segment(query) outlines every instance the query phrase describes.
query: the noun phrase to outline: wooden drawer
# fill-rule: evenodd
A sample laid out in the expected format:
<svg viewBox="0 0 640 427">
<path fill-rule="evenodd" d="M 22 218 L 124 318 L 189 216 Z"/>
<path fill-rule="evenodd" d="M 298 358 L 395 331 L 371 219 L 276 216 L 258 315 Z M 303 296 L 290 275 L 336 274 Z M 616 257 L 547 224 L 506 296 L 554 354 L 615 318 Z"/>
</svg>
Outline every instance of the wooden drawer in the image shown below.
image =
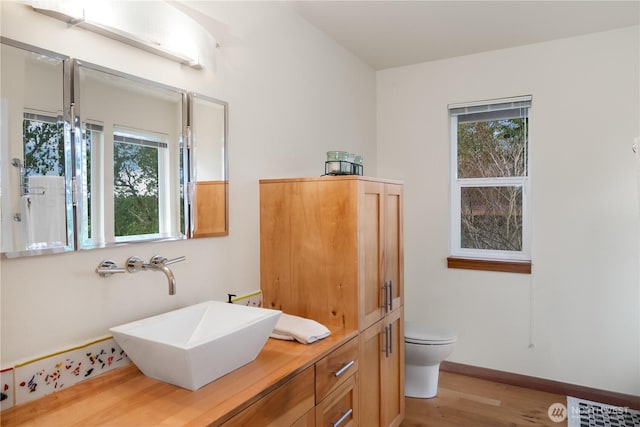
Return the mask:
<svg viewBox="0 0 640 427">
<path fill-rule="evenodd" d="M 316 379 L 315 386 L 316 404 L 320 403 L 332 390 L 334 390 L 356 372 L 358 371 L 358 338 L 356 337 L 335 350 L 316 363 Z"/>
<path fill-rule="evenodd" d="M 314 408 L 310 410 L 293 424 L 292 423 L 291 427 L 315 427 L 316 425 L 315 412 L 315 408 Z"/>
<path fill-rule="evenodd" d="M 265 426 L 280 427 L 293 425 L 310 410 L 314 407 L 314 367 L 310 366 L 290 380 L 230 419 L 221 425 L 226 427 L 235 426 L 241 427 L 252 426 Z"/>
<path fill-rule="evenodd" d="M 358 374 L 356 373 L 350 376 L 324 399 L 321 403 L 316 406 L 316 427 L 324 427 L 328 426 L 341 427 L 357 427 L 359 422 Z"/>
</svg>

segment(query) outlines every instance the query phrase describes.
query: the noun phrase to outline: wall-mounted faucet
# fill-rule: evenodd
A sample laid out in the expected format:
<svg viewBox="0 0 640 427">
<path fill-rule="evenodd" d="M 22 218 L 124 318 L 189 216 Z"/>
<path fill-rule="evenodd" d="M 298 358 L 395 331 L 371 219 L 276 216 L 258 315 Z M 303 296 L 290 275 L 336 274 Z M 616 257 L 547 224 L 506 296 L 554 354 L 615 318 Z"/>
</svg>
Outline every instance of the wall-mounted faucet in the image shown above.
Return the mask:
<svg viewBox="0 0 640 427">
<path fill-rule="evenodd" d="M 103 260 L 98 266 L 95 271 L 98 274 L 102 277 L 107 277 L 113 274 L 118 273 L 125 273 L 127 270 L 123 268 L 119 268 L 114 261 L 110 260 Z"/>
<path fill-rule="evenodd" d="M 174 274 L 168 267 L 168 265 L 186 260 L 186 256 L 183 256 L 169 260 L 165 257 L 158 255 L 152 257 L 149 263 L 145 263 L 141 258 L 134 256 L 130 257 L 127 261 L 127 271 L 132 273 L 142 270 L 151 270 L 163 272 L 167 277 L 169 288 L 169 295 L 175 295 L 176 291 L 176 283 Z"/>
</svg>

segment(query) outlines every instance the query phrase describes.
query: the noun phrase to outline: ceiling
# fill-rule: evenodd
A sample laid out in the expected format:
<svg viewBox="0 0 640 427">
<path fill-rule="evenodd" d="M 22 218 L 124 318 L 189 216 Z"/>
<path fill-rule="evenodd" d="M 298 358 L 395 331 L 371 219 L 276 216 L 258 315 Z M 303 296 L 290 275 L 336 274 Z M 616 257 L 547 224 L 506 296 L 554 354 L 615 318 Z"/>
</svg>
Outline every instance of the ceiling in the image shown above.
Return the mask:
<svg viewBox="0 0 640 427">
<path fill-rule="evenodd" d="M 305 19 L 372 67 L 377 70 L 540 42 L 640 24 L 640 1 L 592 1 L 508 1 L 461 1 L 457 0 L 441 1 L 398 1 L 394 0 L 372 1 L 291 1 L 290 6 Z"/>
</svg>

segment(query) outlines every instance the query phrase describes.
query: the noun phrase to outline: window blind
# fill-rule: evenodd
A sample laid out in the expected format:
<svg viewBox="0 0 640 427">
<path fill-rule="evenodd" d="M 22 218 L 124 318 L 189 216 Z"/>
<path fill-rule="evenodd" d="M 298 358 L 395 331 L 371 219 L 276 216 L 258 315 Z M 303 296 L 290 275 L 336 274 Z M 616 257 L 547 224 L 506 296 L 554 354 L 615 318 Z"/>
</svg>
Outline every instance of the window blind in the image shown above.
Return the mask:
<svg viewBox="0 0 640 427">
<path fill-rule="evenodd" d="M 517 98 L 485 101 L 475 103 L 457 104 L 451 104 L 448 106 L 450 116 L 456 116 L 458 119 L 458 123 L 512 119 L 527 117 L 527 108 L 531 107 L 531 95 Z"/>
</svg>

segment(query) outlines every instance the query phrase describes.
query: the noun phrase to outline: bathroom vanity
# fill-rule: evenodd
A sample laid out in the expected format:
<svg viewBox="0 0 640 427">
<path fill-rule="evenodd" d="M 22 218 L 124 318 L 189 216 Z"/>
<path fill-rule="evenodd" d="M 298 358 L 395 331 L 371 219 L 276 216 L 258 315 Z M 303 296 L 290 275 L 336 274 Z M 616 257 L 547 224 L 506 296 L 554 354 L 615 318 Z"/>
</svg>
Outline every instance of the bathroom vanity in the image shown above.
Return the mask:
<svg viewBox="0 0 640 427">
<path fill-rule="evenodd" d="M 317 426 L 335 423 L 349 411 L 357 417 L 358 373 L 358 342 L 357 331 L 333 330 L 329 337 L 310 345 L 272 339 L 268 340 L 258 357 L 252 362 L 195 391 L 191 391 L 144 376 L 134 365 L 117 369 L 29 403 L 19 405 L 2 412 L 2 425 L 7 427 L 24 425 L 35 426 L 148 426 L 152 425 L 197 426 Z M 356 424 L 343 421 L 342 427 Z M 334 375 L 348 365 L 338 377 Z"/>
<path fill-rule="evenodd" d="M 402 183 L 358 176 L 333 177 L 265 180 L 260 181 L 260 203 L 261 287 L 264 307 L 316 320 L 331 329 L 331 336 L 309 345 L 269 338 L 256 360 L 192 392 L 145 376 L 134 366 L 120 368 L 46 397 L 2 411 L 2 426 L 100 425 L 121 426 L 169 425 L 174 426 L 335 426 L 398 427 L 404 418 L 404 349 Z"/>
</svg>

